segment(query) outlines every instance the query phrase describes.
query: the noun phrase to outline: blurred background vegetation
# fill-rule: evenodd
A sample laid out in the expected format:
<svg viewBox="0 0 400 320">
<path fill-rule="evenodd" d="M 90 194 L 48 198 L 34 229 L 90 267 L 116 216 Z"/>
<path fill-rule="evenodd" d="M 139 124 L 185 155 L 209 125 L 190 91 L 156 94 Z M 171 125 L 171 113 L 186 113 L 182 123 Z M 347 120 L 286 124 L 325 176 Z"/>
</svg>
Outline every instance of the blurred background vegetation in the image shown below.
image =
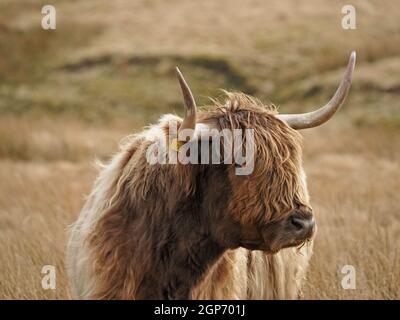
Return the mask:
<svg viewBox="0 0 400 320">
<path fill-rule="evenodd" d="M 3 0 L 1 4 L 0 37 L 1 114 L 44 116 L 65 116 L 91 122 L 106 121 L 128 117 L 138 122 L 153 121 L 162 112 L 181 109 L 181 101 L 174 77 L 173 66 L 178 64 L 186 74 L 201 104 L 208 103 L 207 97 L 219 95 L 218 89 L 238 90 L 258 96 L 264 101 L 284 106 L 284 111 L 301 111 L 324 102 L 336 86 L 352 49 L 358 52 L 357 70 L 350 103 L 364 106 L 362 112 L 357 112 L 356 107 L 346 108 L 344 112 L 354 114 L 357 123 L 369 122 L 399 125 L 398 105 L 396 99 L 400 92 L 398 68 L 400 49 L 399 7 L 395 1 L 353 1 L 357 11 L 357 30 L 344 30 L 341 26 L 343 1 L 331 1 L 329 5 L 314 1 L 301 4 L 296 1 L 269 2 L 261 1 L 203 1 L 198 4 L 173 0 L 167 3 L 153 0 L 139 1 L 51 1 L 57 11 L 57 30 L 45 30 L 41 28 L 41 6 L 48 2 L 32 0 L 17 1 Z M 375 103 L 383 97 L 387 104 Z"/>
</svg>

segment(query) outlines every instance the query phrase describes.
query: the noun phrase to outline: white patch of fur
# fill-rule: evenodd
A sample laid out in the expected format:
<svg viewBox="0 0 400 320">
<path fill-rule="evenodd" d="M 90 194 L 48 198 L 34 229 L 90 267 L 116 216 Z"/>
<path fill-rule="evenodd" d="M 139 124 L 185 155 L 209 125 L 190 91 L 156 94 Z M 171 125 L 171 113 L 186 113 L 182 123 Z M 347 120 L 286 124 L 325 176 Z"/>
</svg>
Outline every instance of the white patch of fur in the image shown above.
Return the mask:
<svg viewBox="0 0 400 320">
<path fill-rule="evenodd" d="M 93 188 L 84 205 L 76 222 L 70 226 L 66 257 L 66 266 L 73 294 L 80 298 L 87 299 L 91 297 L 96 287 L 96 278 L 93 271 L 93 262 L 91 258 L 91 253 L 85 240 L 92 231 L 96 224 L 110 204 L 110 200 L 109 196 L 113 194 L 122 170 L 122 162 L 125 158 L 125 152 L 123 151 L 115 155 L 109 164 L 102 165 L 97 179 L 94 184 Z M 170 120 L 176 120 L 180 121 L 180 118 L 170 114 L 162 117 L 157 125 L 150 126 L 148 129 L 137 135 L 135 137 L 151 141 L 155 141 L 159 139 L 164 142 L 164 133 L 161 127 Z"/>
<path fill-rule="evenodd" d="M 305 172 L 303 168 L 301 168 L 300 173 L 300 180 L 302 189 L 305 197 L 306 203 L 309 203 L 310 199 L 310 198 L 307 185 L 307 177 Z"/>
<path fill-rule="evenodd" d="M 124 153 L 120 153 L 113 158 L 110 164 L 106 165 L 102 170 L 94 185 L 94 186 L 77 220 L 70 228 L 70 235 L 67 247 L 67 253 L 66 264 L 71 286 L 74 294 L 81 298 L 90 298 L 91 294 L 95 288 L 95 280 L 93 277 L 91 256 L 90 251 L 85 242 L 88 235 L 89 235 L 104 211 L 109 205 L 109 198 L 110 190 L 114 187 L 119 176 L 121 159 Z"/>
</svg>

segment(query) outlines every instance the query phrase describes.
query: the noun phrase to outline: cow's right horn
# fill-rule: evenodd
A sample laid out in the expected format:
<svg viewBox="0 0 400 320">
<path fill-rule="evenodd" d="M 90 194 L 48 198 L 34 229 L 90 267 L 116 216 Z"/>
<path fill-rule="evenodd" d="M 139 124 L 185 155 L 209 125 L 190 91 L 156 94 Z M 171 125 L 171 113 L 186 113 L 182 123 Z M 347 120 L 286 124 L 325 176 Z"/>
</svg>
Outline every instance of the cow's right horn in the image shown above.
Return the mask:
<svg viewBox="0 0 400 320">
<path fill-rule="evenodd" d="M 276 117 L 285 122 L 291 127 L 298 130 L 303 129 L 315 127 L 320 125 L 324 123 L 330 119 L 333 115 L 341 106 L 345 100 L 349 91 L 351 84 L 352 77 L 355 65 L 356 57 L 356 53 L 353 51 L 351 55 L 343 78 L 335 94 L 327 104 L 320 108 L 314 111 L 306 113 L 300 114 L 278 114 Z"/>
<path fill-rule="evenodd" d="M 192 93 L 190 89 L 178 67 L 175 67 L 176 73 L 181 89 L 184 100 L 185 108 L 185 115 L 181 125 L 178 131 L 178 138 L 180 132 L 185 129 L 191 129 L 192 133 L 187 140 L 190 140 L 193 136 L 196 124 L 196 115 L 197 109 L 195 101 Z"/>
</svg>

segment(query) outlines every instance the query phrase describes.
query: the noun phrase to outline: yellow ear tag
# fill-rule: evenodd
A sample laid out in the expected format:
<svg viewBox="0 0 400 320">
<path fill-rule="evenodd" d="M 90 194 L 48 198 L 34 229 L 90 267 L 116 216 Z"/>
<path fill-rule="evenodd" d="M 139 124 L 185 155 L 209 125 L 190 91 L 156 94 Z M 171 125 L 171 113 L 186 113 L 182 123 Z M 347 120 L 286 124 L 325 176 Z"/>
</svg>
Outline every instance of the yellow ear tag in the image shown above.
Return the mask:
<svg viewBox="0 0 400 320">
<path fill-rule="evenodd" d="M 179 149 L 187 142 L 181 141 L 180 141 L 176 138 L 175 138 L 171 141 L 170 146 L 170 148 L 175 151 L 179 151 Z"/>
</svg>

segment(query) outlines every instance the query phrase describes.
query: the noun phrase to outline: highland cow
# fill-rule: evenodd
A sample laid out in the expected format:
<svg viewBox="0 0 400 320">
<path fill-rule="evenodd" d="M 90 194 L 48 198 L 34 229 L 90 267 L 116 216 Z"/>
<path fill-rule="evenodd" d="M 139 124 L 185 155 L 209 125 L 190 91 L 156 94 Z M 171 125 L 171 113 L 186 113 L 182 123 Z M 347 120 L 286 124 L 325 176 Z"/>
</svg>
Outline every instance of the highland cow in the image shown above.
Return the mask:
<svg viewBox="0 0 400 320">
<path fill-rule="evenodd" d="M 184 99 L 186 113 L 183 119 L 173 115 L 163 116 L 159 123 L 140 133 L 128 137 L 110 163 L 104 166 L 77 220 L 71 228 L 67 257 L 67 265 L 72 288 L 77 297 L 89 299 L 291 299 L 300 297 L 303 281 L 312 252 L 315 225 L 302 164 L 301 137 L 297 130 L 315 127 L 329 120 L 340 107 L 348 94 L 355 63 L 355 53 L 352 53 L 343 79 L 336 93 L 326 105 L 315 111 L 303 114 L 278 114 L 274 107 L 265 106 L 257 100 L 241 93 L 228 93 L 225 103 L 214 101 L 213 106 L 199 111 L 189 87 L 177 68 L 177 74 Z M 252 129 L 254 133 L 254 170 L 248 175 L 235 175 L 235 167 L 243 165 L 238 163 L 200 164 L 149 164 L 146 154 L 149 146 L 160 140 L 169 152 L 180 152 L 182 145 L 201 142 L 200 130 Z M 171 139 L 169 129 L 171 122 L 178 122 L 178 138 Z M 192 130 L 184 139 L 180 138 L 179 133 L 187 129 Z"/>
</svg>

